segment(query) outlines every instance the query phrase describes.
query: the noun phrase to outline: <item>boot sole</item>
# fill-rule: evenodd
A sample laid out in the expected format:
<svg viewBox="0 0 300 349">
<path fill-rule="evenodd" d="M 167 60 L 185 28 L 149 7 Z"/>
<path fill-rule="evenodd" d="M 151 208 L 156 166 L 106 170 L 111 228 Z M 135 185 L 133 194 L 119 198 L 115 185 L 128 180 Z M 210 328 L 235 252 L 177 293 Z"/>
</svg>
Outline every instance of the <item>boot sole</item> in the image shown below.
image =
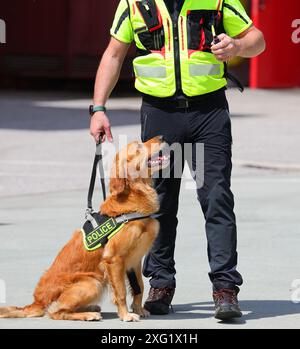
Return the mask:
<svg viewBox="0 0 300 349">
<path fill-rule="evenodd" d="M 233 311 L 227 310 L 229 311 L 218 312 L 215 316 L 216 319 L 223 320 L 228 320 L 236 318 L 238 318 L 242 317 L 242 313 L 241 312 Z"/>
<path fill-rule="evenodd" d="M 160 303 L 160 305 L 150 304 L 146 304 L 145 302 L 144 307 L 145 309 L 150 312 L 151 315 L 168 315 L 169 313 L 169 306 L 164 306 L 162 307 Z"/>
</svg>

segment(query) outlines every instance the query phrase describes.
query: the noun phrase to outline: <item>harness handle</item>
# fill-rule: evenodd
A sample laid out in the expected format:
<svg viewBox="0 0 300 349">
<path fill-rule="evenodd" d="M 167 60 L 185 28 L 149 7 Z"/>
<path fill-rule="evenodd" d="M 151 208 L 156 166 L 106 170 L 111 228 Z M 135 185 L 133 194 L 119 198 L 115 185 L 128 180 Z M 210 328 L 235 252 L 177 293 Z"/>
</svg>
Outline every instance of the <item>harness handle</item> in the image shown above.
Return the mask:
<svg viewBox="0 0 300 349">
<path fill-rule="evenodd" d="M 100 182 L 101 184 L 103 199 L 105 202 L 106 198 L 105 177 L 104 169 L 103 164 L 102 145 L 101 142 L 97 144 L 96 145 L 96 151 L 93 164 L 90 182 L 88 193 L 87 204 L 87 211 L 92 212 L 93 212 L 92 201 L 94 191 L 97 172 L 97 167 L 99 167 Z"/>
</svg>

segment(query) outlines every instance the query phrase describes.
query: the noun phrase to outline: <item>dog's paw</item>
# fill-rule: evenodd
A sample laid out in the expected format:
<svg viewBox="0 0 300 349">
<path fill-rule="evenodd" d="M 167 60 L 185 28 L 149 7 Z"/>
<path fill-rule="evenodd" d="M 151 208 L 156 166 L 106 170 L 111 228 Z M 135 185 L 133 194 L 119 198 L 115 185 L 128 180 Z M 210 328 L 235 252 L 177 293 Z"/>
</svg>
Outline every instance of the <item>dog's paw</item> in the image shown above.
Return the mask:
<svg viewBox="0 0 300 349">
<path fill-rule="evenodd" d="M 140 316 L 138 314 L 132 313 L 128 313 L 126 314 L 122 317 L 121 318 L 122 321 L 127 322 L 136 322 L 140 321 Z"/>
<path fill-rule="evenodd" d="M 149 311 L 144 308 L 141 308 L 141 313 L 139 315 L 142 317 L 149 317 L 151 315 Z"/>
<path fill-rule="evenodd" d="M 98 312 L 88 312 L 84 314 L 84 319 L 82 320 L 87 321 L 101 321 L 102 319 L 102 317 L 100 313 Z"/>
<path fill-rule="evenodd" d="M 148 317 L 150 316 L 150 312 L 148 311 L 144 308 L 140 306 L 137 306 L 133 305 L 132 308 L 134 313 L 138 314 L 139 316 L 143 318 Z"/>
</svg>

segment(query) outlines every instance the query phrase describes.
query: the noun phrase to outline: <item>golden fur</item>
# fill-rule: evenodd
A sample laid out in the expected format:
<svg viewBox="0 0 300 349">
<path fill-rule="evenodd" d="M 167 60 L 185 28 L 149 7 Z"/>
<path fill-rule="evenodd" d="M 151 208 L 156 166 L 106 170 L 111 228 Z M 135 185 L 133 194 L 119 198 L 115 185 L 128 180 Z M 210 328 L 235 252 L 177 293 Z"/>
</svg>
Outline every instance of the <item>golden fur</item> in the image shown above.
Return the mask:
<svg viewBox="0 0 300 349">
<path fill-rule="evenodd" d="M 100 300 L 103 288 L 109 284 L 113 293 L 113 300 L 118 309 L 118 315 L 122 321 L 137 321 L 140 316 L 144 317 L 150 314 L 142 307 L 143 285 L 141 270 L 141 260 L 150 248 L 158 232 L 159 225 L 156 220 L 148 218 L 129 223 L 102 248 L 92 252 L 88 252 L 83 248 L 82 234 L 79 230 L 75 231 L 72 238 L 62 249 L 51 266 L 41 278 L 34 292 L 34 303 L 23 308 L 13 307 L 0 308 L 0 318 L 42 317 L 46 315 L 55 320 L 82 320 L 89 321 L 101 319 L 100 308 L 92 306 Z M 110 195 L 100 208 L 101 213 L 110 216 L 117 216 L 125 213 L 136 212 L 143 214 L 152 214 L 158 210 L 159 206 L 156 192 L 151 186 L 151 178 L 145 178 L 128 174 L 126 178 L 122 178 L 126 169 L 129 173 L 135 169 L 148 171 L 147 161 L 149 157 L 160 149 L 162 141 L 159 136 L 145 143 L 134 142 L 130 144 L 116 156 L 110 182 Z M 126 300 L 126 272 L 131 269 L 135 271 L 142 294 L 133 296 L 132 313 L 128 311 Z"/>
</svg>

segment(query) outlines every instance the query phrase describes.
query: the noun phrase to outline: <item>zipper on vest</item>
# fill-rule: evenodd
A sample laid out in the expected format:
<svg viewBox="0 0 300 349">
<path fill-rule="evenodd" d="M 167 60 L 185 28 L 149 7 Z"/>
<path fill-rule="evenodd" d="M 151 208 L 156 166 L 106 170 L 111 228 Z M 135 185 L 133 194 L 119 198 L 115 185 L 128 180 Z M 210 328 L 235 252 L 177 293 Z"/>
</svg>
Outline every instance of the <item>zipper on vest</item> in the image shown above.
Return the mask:
<svg viewBox="0 0 300 349">
<path fill-rule="evenodd" d="M 178 92 L 182 90 L 181 78 L 180 59 L 180 44 L 179 37 L 178 20 L 178 16 L 177 18 L 173 18 L 173 35 L 174 55 L 175 74 L 176 80 L 176 92 Z"/>
<path fill-rule="evenodd" d="M 180 16 L 181 30 L 181 34 L 182 50 L 186 49 L 185 48 L 184 41 L 184 37 L 183 22 L 183 16 Z"/>
<path fill-rule="evenodd" d="M 170 23 L 169 19 L 167 19 L 168 35 L 168 51 L 172 50 L 171 49 L 171 36 Z"/>
</svg>

